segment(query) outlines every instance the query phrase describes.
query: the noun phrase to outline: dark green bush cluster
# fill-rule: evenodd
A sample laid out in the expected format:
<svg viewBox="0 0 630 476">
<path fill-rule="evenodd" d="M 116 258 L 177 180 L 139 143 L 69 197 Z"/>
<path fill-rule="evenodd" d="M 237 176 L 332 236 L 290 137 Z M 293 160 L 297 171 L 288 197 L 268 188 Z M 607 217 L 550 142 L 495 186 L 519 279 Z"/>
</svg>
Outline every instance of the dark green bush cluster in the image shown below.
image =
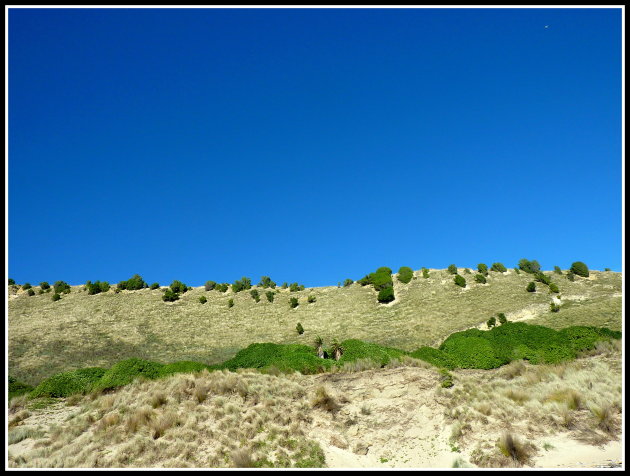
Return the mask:
<svg viewBox="0 0 630 476">
<path fill-rule="evenodd" d="M 148 286 L 141 276 L 135 273 L 129 280 L 125 281 L 120 281 L 117 286 L 120 290 L 137 290 L 147 288 Z"/>
<path fill-rule="evenodd" d="M 450 264 L 447 269 L 450 274 L 457 275 L 458 273 L 457 266 L 454 264 Z"/>
<path fill-rule="evenodd" d="M 84 394 L 89 392 L 93 387 L 103 376 L 107 370 L 103 368 L 95 367 L 91 367 L 57 374 L 41 382 L 30 394 L 31 398 L 44 397 L 67 397 L 73 394 Z"/>
<path fill-rule="evenodd" d="M 232 285 L 232 292 L 237 293 L 244 290 L 248 290 L 251 289 L 251 279 L 247 277 L 243 277 L 239 280 L 236 280 Z"/>
<path fill-rule="evenodd" d="M 272 291 L 267 291 L 265 294 L 267 298 L 268 301 L 272 303 L 274 300 L 275 293 Z"/>
<path fill-rule="evenodd" d="M 507 271 L 507 269 L 503 264 L 499 262 L 494 262 L 496 263 L 493 263 L 490 269 L 492 270 L 490 271 L 494 271 L 503 273 Z"/>
<path fill-rule="evenodd" d="M 22 285 L 22 290 L 26 291 L 27 290 L 32 288 L 32 285 L 29 283 L 27 282 Z"/>
<path fill-rule="evenodd" d="M 559 275 L 562 275 L 563 274 L 561 268 L 558 266 L 554 266 L 554 272 Z"/>
<path fill-rule="evenodd" d="M 589 270 L 586 264 L 582 262 L 578 261 L 577 262 L 573 262 L 570 268 L 571 271 L 575 274 L 579 276 L 585 277 L 589 277 Z"/>
<path fill-rule="evenodd" d="M 164 291 L 164 292 L 162 296 L 162 300 L 166 302 L 173 302 L 179 300 L 179 292 L 175 292 L 171 289 L 169 288 Z"/>
<path fill-rule="evenodd" d="M 391 269 L 387 267 L 379 267 L 376 272 L 368 274 L 363 278 L 357 281 L 357 282 L 363 286 L 371 284 L 378 293 L 377 300 L 381 303 L 387 303 L 392 301 L 395 299 L 391 274 Z"/>
<path fill-rule="evenodd" d="M 413 278 L 413 270 L 409 267 L 403 266 L 399 268 L 398 275 L 398 280 L 404 284 L 408 284 Z"/>
<path fill-rule="evenodd" d="M 428 269 L 423 267 L 422 270 L 422 277 L 426 279 L 430 277 L 429 275 L 429 271 Z"/>
<path fill-rule="evenodd" d="M 529 283 L 526 288 L 527 292 L 535 292 L 536 290 L 536 285 L 533 281 Z"/>
<path fill-rule="evenodd" d="M 259 286 L 266 289 L 266 288 L 270 288 L 275 289 L 276 287 L 276 283 L 271 280 L 269 276 L 262 276 L 260 281 L 258 285 Z"/>
<path fill-rule="evenodd" d="M 298 322 L 296 326 L 296 330 L 299 335 L 302 335 L 304 333 L 304 329 L 301 323 Z"/>
<path fill-rule="evenodd" d="M 347 287 L 353 284 L 354 281 L 352 279 L 348 278 L 347 280 L 346 278 L 343 284 L 344 287 Z"/>
<path fill-rule="evenodd" d="M 488 319 L 487 323 L 487 327 L 490 328 L 494 327 L 496 324 L 496 319 L 494 316 L 489 319 Z"/>
<path fill-rule="evenodd" d="M 312 295 L 309 295 L 307 299 L 308 304 L 309 303 L 313 303 L 316 302 L 316 297 Z"/>
<path fill-rule="evenodd" d="M 185 284 L 178 280 L 174 280 L 169 286 L 170 290 L 174 293 L 183 293 L 187 292 L 191 288 L 185 285 Z"/>
<path fill-rule="evenodd" d="M 551 278 L 540 271 L 534 273 L 534 277 L 535 281 L 540 282 L 546 285 L 550 285 L 551 281 Z"/>
<path fill-rule="evenodd" d="M 234 300 L 230 298 L 228 301 L 228 308 L 232 308 L 234 305 Z"/>
<path fill-rule="evenodd" d="M 228 283 L 220 283 L 222 284 L 218 284 L 215 286 L 215 290 L 216 290 L 223 293 L 227 292 L 230 286 Z"/>
<path fill-rule="evenodd" d="M 54 293 L 52 296 L 52 300 L 53 302 L 57 301 L 61 299 L 61 295 L 58 293 Z"/>
<path fill-rule="evenodd" d="M 300 284 L 296 282 L 292 283 L 291 283 L 289 287 L 290 292 L 294 292 L 301 291 L 305 289 L 305 286 Z"/>
<path fill-rule="evenodd" d="M 8 285 L 11 286 L 16 284 L 14 279 L 10 278 L 8 278 Z"/>
<path fill-rule="evenodd" d="M 525 359 L 534 364 L 548 363 L 552 364 L 577 357 L 578 352 L 593 348 L 597 341 L 621 338 L 621 333 L 602 328 L 575 326 L 563 329 L 559 331 L 541 326 L 522 323 L 506 323 L 487 331 L 472 329 L 452 334 L 436 349 L 424 347 L 412 352 L 410 356 L 427 361 L 437 366 L 451 369 L 456 368 L 471 368 L 486 369 L 495 368 L 514 360 Z"/>
<path fill-rule="evenodd" d="M 453 377 L 447 369 L 443 368 L 442 367 L 439 371 L 440 379 L 440 386 L 443 388 L 450 388 L 454 386 Z"/>
<path fill-rule="evenodd" d="M 540 264 L 535 260 L 530 261 L 530 260 L 524 258 L 520 260 L 519 259 L 518 265 L 519 269 L 529 274 L 532 274 L 537 272 L 540 271 Z"/>
<path fill-rule="evenodd" d="M 51 287 L 49 283 L 47 282 L 41 282 L 40 284 L 40 288 L 45 291 L 50 289 Z"/>
<path fill-rule="evenodd" d="M 291 308 L 296 308 L 298 305 L 298 299 L 295 297 L 291 297 L 289 301 L 289 303 Z"/>
<path fill-rule="evenodd" d="M 503 313 L 498 313 L 497 316 L 500 324 L 502 325 L 506 323 L 507 323 L 507 319 L 505 314 Z"/>
<path fill-rule="evenodd" d="M 217 366 L 234 371 L 240 368 L 247 368 L 266 369 L 272 367 L 276 368 L 283 372 L 292 371 L 299 371 L 304 374 L 312 374 L 320 372 L 334 365 L 334 361 L 329 359 L 320 359 L 316 354 L 313 348 L 305 345 L 295 344 L 284 345 L 269 343 L 254 343 L 238 352 L 233 358 Z"/>
<path fill-rule="evenodd" d="M 559 312 L 560 308 L 561 307 L 557 304 L 552 302 L 551 304 L 550 302 L 550 311 L 555 313 Z"/>
<path fill-rule="evenodd" d="M 109 282 L 103 281 L 105 282 L 95 281 L 93 284 L 91 281 L 87 281 L 85 286 L 87 290 L 89 295 L 97 294 L 103 292 L 107 292 L 110 288 Z"/>
<path fill-rule="evenodd" d="M 207 281 L 204 286 L 205 291 L 209 291 L 214 290 L 217 285 L 217 283 L 213 281 Z"/>
<path fill-rule="evenodd" d="M 488 269 L 487 265 L 483 263 L 479 263 L 477 267 L 478 272 L 484 276 L 488 276 Z"/>
<path fill-rule="evenodd" d="M 558 284 L 552 283 L 549 284 L 549 289 L 551 293 L 559 293 L 559 289 L 557 285 Z"/>
<path fill-rule="evenodd" d="M 151 290 L 155 290 L 160 288 L 160 286 L 158 282 L 153 282 L 155 283 L 151 284 L 150 288 Z"/>
<path fill-rule="evenodd" d="M 478 283 L 482 284 L 486 284 L 487 282 L 486 277 L 482 274 L 478 274 L 476 275 L 475 276 L 475 281 Z"/>
<path fill-rule="evenodd" d="M 33 390 L 33 387 L 27 384 L 25 384 L 17 380 L 13 377 L 9 376 L 8 379 L 8 396 L 9 400 L 17 396 L 22 395 L 28 393 Z"/>
<path fill-rule="evenodd" d="M 200 304 L 204 304 L 207 303 L 207 298 L 204 296 L 200 296 L 199 299 Z"/>
<path fill-rule="evenodd" d="M 250 292 L 250 294 L 255 301 L 256 303 L 260 302 L 260 295 L 257 289 L 252 289 Z"/>
<path fill-rule="evenodd" d="M 466 279 L 462 276 L 458 274 L 457 273 L 454 277 L 454 282 L 456 285 L 461 287 L 464 288 L 466 287 Z"/>
<path fill-rule="evenodd" d="M 29 288 L 27 292 L 28 296 L 33 296 L 35 295 L 35 291 L 31 288 Z"/>
<path fill-rule="evenodd" d="M 54 292 L 58 294 L 61 293 L 66 294 L 70 293 L 71 289 L 70 285 L 67 283 L 63 281 L 56 281 L 53 286 Z"/>
<path fill-rule="evenodd" d="M 94 383 L 94 390 L 101 391 L 112 389 L 126 385 L 130 383 L 135 379 L 139 377 L 143 377 L 149 379 L 155 379 L 161 376 L 160 371 L 164 364 L 135 358 L 131 358 L 117 363 L 105 372 L 99 380 Z"/>
</svg>

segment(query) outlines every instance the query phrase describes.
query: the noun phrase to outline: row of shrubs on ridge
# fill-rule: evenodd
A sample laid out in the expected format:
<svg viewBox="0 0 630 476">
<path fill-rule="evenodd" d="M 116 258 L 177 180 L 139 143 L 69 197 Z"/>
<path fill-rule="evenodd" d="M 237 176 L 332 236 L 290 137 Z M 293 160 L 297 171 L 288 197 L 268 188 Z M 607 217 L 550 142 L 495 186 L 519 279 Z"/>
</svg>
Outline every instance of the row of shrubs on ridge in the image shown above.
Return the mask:
<svg viewBox="0 0 630 476">
<path fill-rule="evenodd" d="M 349 339 L 335 344 L 335 348 L 323 349 L 322 338 L 317 338 L 315 347 L 299 344 L 255 343 L 240 351 L 232 358 L 220 364 L 212 365 L 189 361 L 164 364 L 134 358 L 120 361 L 108 369 L 95 367 L 57 374 L 43 381 L 34 389 L 9 377 L 9 394 L 27 393 L 32 397 L 66 397 L 73 394 L 107 390 L 126 385 L 138 377 L 154 379 L 180 372 L 196 372 L 205 369 L 210 371 L 225 369 L 234 371 L 240 368 L 252 368 L 267 371 L 274 370 L 284 372 L 298 371 L 304 374 L 311 374 L 325 371 L 336 365 L 341 365 L 361 359 L 369 359 L 383 366 L 393 359 L 399 359 L 407 356 L 423 360 L 441 369 L 451 370 L 458 368 L 487 369 L 497 368 L 514 360 L 526 359 L 533 364 L 553 364 L 575 358 L 580 352 L 593 349 L 597 342 L 621 338 L 621 332 L 605 328 L 574 326 L 559 330 L 531 324 L 508 322 L 486 331 L 472 329 L 452 334 L 437 348 L 425 346 L 411 352 L 355 339 Z M 335 355 L 334 359 L 325 358 L 327 355 Z"/>
</svg>

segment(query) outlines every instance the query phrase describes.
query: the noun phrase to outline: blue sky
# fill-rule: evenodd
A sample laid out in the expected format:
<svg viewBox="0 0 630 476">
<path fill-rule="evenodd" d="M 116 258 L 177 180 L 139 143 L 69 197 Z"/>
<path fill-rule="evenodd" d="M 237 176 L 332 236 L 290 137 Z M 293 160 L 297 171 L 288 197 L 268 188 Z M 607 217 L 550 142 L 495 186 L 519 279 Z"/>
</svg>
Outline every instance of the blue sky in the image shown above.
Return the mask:
<svg viewBox="0 0 630 476">
<path fill-rule="evenodd" d="M 190 285 L 268 275 L 278 283 L 298 281 L 308 286 L 334 285 L 347 278 L 357 279 L 381 266 L 445 268 L 452 262 L 463 268 L 498 261 L 512 268 L 520 258 L 537 259 L 545 270 L 583 260 L 593 269 L 621 270 L 622 195 L 621 158 L 621 9 L 9 9 L 9 36 L 8 275 L 19 283 L 64 280 L 74 285 L 93 280 L 121 281 L 138 272 L 149 282 L 168 284 L 176 278 Z"/>
</svg>

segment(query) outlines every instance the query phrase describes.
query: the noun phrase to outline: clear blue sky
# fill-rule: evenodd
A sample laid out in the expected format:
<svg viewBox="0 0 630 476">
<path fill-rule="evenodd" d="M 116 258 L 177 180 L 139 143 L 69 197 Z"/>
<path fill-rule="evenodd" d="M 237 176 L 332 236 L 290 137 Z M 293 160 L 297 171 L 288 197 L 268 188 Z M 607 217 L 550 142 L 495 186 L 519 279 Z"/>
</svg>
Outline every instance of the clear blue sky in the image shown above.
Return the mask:
<svg viewBox="0 0 630 476">
<path fill-rule="evenodd" d="M 499 261 L 512 268 L 520 258 L 537 259 L 545 270 L 583 260 L 591 268 L 621 270 L 621 9 L 13 9 L 9 11 L 9 170 L 8 274 L 19 283 L 64 280 L 74 285 L 96 280 L 121 281 L 136 273 L 165 285 L 176 278 L 190 285 L 268 275 L 278 283 L 298 281 L 308 286 L 334 285 L 346 278 L 357 279 L 381 266 L 445 268 L 452 263 L 464 268 Z"/>
</svg>

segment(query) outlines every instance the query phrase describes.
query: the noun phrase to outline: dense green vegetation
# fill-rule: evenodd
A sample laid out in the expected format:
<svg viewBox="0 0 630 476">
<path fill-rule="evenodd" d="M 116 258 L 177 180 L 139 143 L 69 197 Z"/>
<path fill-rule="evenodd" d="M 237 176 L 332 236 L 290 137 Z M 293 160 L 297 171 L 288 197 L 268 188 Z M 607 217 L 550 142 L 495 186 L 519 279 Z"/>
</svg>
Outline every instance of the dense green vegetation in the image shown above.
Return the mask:
<svg viewBox="0 0 630 476">
<path fill-rule="evenodd" d="M 463 276 L 456 274 L 454 277 L 454 282 L 456 285 L 461 287 L 464 288 L 466 287 L 466 280 Z"/>
<path fill-rule="evenodd" d="M 276 288 L 276 283 L 271 280 L 269 276 L 262 276 L 260 281 L 258 285 L 259 286 L 266 289 L 267 288 L 272 288 L 272 289 Z"/>
<path fill-rule="evenodd" d="M 244 290 L 248 290 L 251 289 L 251 279 L 247 277 L 243 277 L 239 280 L 236 280 L 232 285 L 232 292 L 237 293 Z"/>
<path fill-rule="evenodd" d="M 170 285 L 169 287 L 172 292 L 178 294 L 187 292 L 190 288 L 179 280 L 174 280 Z"/>
<path fill-rule="evenodd" d="M 53 284 L 54 292 L 58 294 L 61 293 L 66 293 L 64 294 L 70 293 L 71 289 L 70 285 L 64 281 L 58 281 Z"/>
<path fill-rule="evenodd" d="M 530 261 L 530 260 L 524 258 L 520 260 L 519 259 L 518 265 L 519 269 L 527 273 L 532 274 L 536 273 L 536 272 L 540 271 L 540 264 L 535 260 Z"/>
<path fill-rule="evenodd" d="M 477 268 L 478 272 L 484 276 L 488 276 L 488 269 L 487 265 L 483 263 L 479 263 L 477 266 Z"/>
<path fill-rule="evenodd" d="M 408 284 L 413 278 L 413 270 L 409 267 L 405 266 L 401 266 L 398 272 L 398 280 L 404 284 Z"/>
<path fill-rule="evenodd" d="M 110 288 L 109 282 L 103 281 L 105 282 L 95 281 L 93 284 L 91 281 L 87 281 L 85 286 L 89 295 L 97 294 L 103 292 L 107 292 Z"/>
<path fill-rule="evenodd" d="M 454 275 L 458 274 L 457 266 L 454 264 L 450 264 L 447 269 L 449 273 Z"/>
<path fill-rule="evenodd" d="M 496 263 L 493 263 L 490 269 L 492 270 L 490 271 L 494 271 L 503 273 L 507 271 L 507 269 L 503 264 L 499 262 L 494 262 Z"/>
<path fill-rule="evenodd" d="M 589 270 L 586 264 L 582 262 L 578 261 L 571 264 L 570 270 L 575 274 L 579 276 L 585 277 L 589 277 Z"/>
<path fill-rule="evenodd" d="M 178 300 L 179 298 L 179 293 L 175 292 L 171 289 L 166 289 L 163 295 L 162 296 L 162 300 L 166 302 L 173 302 Z"/>
<path fill-rule="evenodd" d="M 32 391 L 33 387 L 29 385 L 23 383 L 10 376 L 8 378 L 8 395 L 9 399 Z"/>
<path fill-rule="evenodd" d="M 120 281 L 117 286 L 120 290 L 137 290 L 149 287 L 148 286 L 141 276 L 135 273 L 129 280 L 125 281 Z"/>
</svg>

